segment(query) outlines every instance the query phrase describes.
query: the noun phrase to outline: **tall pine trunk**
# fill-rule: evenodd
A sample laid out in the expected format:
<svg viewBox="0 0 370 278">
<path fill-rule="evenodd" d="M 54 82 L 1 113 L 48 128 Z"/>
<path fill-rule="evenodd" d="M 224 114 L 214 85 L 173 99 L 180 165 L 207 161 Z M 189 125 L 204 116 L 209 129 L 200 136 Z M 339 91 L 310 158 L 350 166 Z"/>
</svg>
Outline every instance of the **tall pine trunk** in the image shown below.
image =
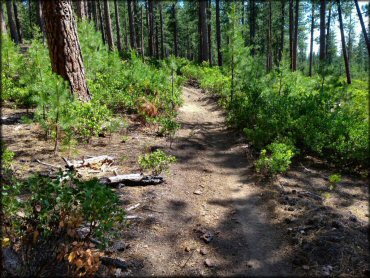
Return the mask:
<svg viewBox="0 0 370 278">
<path fill-rule="evenodd" d="M 105 22 L 107 38 L 108 46 L 110 51 L 113 51 L 114 49 L 114 45 L 112 27 L 110 13 L 110 8 L 108 0 L 104 0 L 104 6 L 105 18 Z"/>
<path fill-rule="evenodd" d="M 207 7 L 208 23 L 208 39 L 209 51 L 208 49 L 209 55 L 209 62 L 211 66 L 212 64 L 212 38 L 211 17 L 212 16 L 211 9 L 212 1 L 210 0 L 206 2 L 208 3 Z"/>
<path fill-rule="evenodd" d="M 299 0 L 296 0 L 295 7 L 295 18 L 294 31 L 293 50 L 293 55 L 292 70 L 295 71 L 297 70 L 297 66 L 298 42 L 298 36 L 299 18 Z"/>
<path fill-rule="evenodd" d="M 18 8 L 16 4 L 16 1 L 13 1 L 14 15 L 16 23 L 18 37 L 19 39 L 19 43 L 23 43 L 23 36 L 22 31 L 21 24 L 18 14 Z"/>
<path fill-rule="evenodd" d="M 148 40 L 149 47 L 149 56 L 153 57 L 154 55 L 155 50 L 154 49 L 154 16 L 153 5 L 154 5 L 153 1 L 149 0 L 148 0 L 149 18 L 149 42 Z"/>
<path fill-rule="evenodd" d="M 281 0 L 281 15 L 282 13 L 281 22 L 281 29 L 280 42 L 279 57 L 278 59 L 279 63 L 281 62 L 284 49 L 284 35 L 285 17 L 285 0 Z"/>
<path fill-rule="evenodd" d="M 80 20 L 85 20 L 86 18 L 85 4 L 83 0 L 78 0 L 76 1 L 77 7 L 77 14 L 78 18 L 82 19 Z"/>
<path fill-rule="evenodd" d="M 294 47 L 294 13 L 293 0 L 289 0 L 289 40 L 290 58 L 290 67 L 292 71 L 293 69 L 293 65 Z"/>
<path fill-rule="evenodd" d="M 15 20 L 13 10 L 12 1 L 10 0 L 6 0 L 7 13 L 8 17 L 8 25 L 10 30 L 10 34 L 13 41 L 17 44 L 19 44 L 19 38 L 18 34 Z"/>
<path fill-rule="evenodd" d="M 326 14 L 326 2 L 325 0 L 321 0 L 320 9 L 320 52 L 319 56 L 321 64 L 321 68 L 326 59 L 326 38 L 325 34 Z"/>
<path fill-rule="evenodd" d="M 217 48 L 218 62 L 218 66 L 222 66 L 223 64 L 223 60 L 221 48 L 222 48 L 221 28 L 220 23 L 220 0 L 216 0 L 216 32 Z"/>
<path fill-rule="evenodd" d="M 268 44 L 267 49 L 267 56 L 266 71 L 269 72 L 272 70 L 272 11 L 271 0 L 269 0 L 268 5 L 268 26 L 267 35 L 268 41 L 267 39 Z"/>
<path fill-rule="evenodd" d="M 135 22 L 134 5 L 133 0 L 128 0 L 128 13 L 129 21 L 130 37 L 130 41 L 131 49 L 135 49 L 137 48 L 136 41 L 136 37 Z"/>
<path fill-rule="evenodd" d="M 310 78 L 312 76 L 313 60 L 313 44 L 314 26 L 314 18 L 315 12 L 314 14 L 315 8 L 315 3 L 313 0 L 312 5 L 311 23 L 311 30 L 310 35 L 311 33 L 310 41 L 310 45 L 309 62 L 309 74 Z"/>
<path fill-rule="evenodd" d="M 345 66 L 347 81 L 348 85 L 352 83 L 351 78 L 349 61 L 346 49 L 346 45 L 345 40 L 343 25 L 342 13 L 341 4 L 340 0 L 337 0 L 338 12 L 340 26 L 341 40 L 342 46 L 342 50 Z"/>
<path fill-rule="evenodd" d="M 5 20 L 5 18 L 3 8 L 3 3 L 1 0 L 0 5 L 0 16 L 1 26 L 1 30 L 2 34 L 5 34 L 7 31 Z"/>
<path fill-rule="evenodd" d="M 128 25 L 126 17 L 126 13 L 123 13 L 123 29 L 125 32 L 125 46 L 126 52 L 130 47 L 130 39 Z M 128 2 L 126 2 L 127 6 L 127 11 L 128 9 Z"/>
<path fill-rule="evenodd" d="M 331 16 L 332 4 L 331 2 L 329 6 L 328 17 L 327 23 L 326 40 L 326 56 L 328 60 L 328 63 L 332 62 L 331 61 L 329 54 L 330 40 L 329 35 L 330 37 L 330 32 Z"/>
<path fill-rule="evenodd" d="M 81 101 L 86 102 L 90 100 L 91 96 L 88 88 L 80 45 L 78 37 L 77 28 L 72 8 L 71 1 L 53 0 L 55 1 L 42 1 L 42 7 L 45 20 L 45 24 L 50 58 L 53 72 L 54 72 L 60 75 L 65 79 L 69 81 L 72 91 Z"/>
<path fill-rule="evenodd" d="M 173 14 L 174 30 L 174 54 L 177 58 L 178 54 L 178 45 L 177 30 L 177 26 L 176 9 L 176 3 L 174 3 L 172 8 L 173 10 Z"/>
<path fill-rule="evenodd" d="M 100 0 L 98 0 L 98 4 L 97 2 L 98 7 L 98 11 L 100 24 L 100 28 L 102 36 L 103 43 L 106 44 L 106 35 L 104 27 L 102 11 L 102 9 L 101 5 Z"/>
<path fill-rule="evenodd" d="M 45 27 L 45 23 L 43 15 L 42 8 L 41 0 L 38 0 L 37 12 L 38 22 L 39 26 L 43 36 L 43 44 L 45 41 L 46 36 Z"/>
<path fill-rule="evenodd" d="M 163 18 L 162 3 L 159 4 L 160 20 L 160 26 L 161 26 L 160 30 L 161 34 L 160 33 L 161 39 L 161 59 L 164 59 L 164 25 Z"/>
<path fill-rule="evenodd" d="M 141 18 L 140 16 L 141 22 L 141 53 L 143 57 L 145 56 L 145 52 L 144 35 L 144 19 L 143 6 L 141 6 Z"/>
<path fill-rule="evenodd" d="M 358 2 L 357 0 L 354 0 L 357 12 L 361 26 L 363 35 L 365 40 L 368 52 L 369 58 L 370 56 L 370 40 L 368 35 L 367 32 L 362 15 L 361 11 L 359 7 Z M 369 21 L 369 26 L 370 24 L 370 19 Z M 369 5 L 368 3 L 369 7 L 370 7 L 370 2 Z M 370 30 L 370 25 L 369 28 Z"/>
<path fill-rule="evenodd" d="M 98 22 L 97 9 L 96 5 L 97 5 L 96 1 L 91 1 L 92 5 L 92 15 L 94 22 L 96 32 L 97 31 L 99 30 Z"/>
<path fill-rule="evenodd" d="M 207 61 L 209 58 L 209 48 L 208 35 L 207 16 L 207 2 L 205 1 L 201 1 L 199 2 L 200 8 L 200 18 L 201 32 L 202 50 L 201 61 Z"/>
<path fill-rule="evenodd" d="M 256 5 L 255 0 L 250 0 L 250 39 L 251 53 L 253 57 L 255 54 L 255 48 L 254 50 L 255 44 L 256 25 Z"/>
<path fill-rule="evenodd" d="M 119 12 L 117 0 L 114 0 L 115 15 L 116 19 L 116 23 L 117 41 L 117 48 L 120 53 L 122 52 L 122 47 L 121 30 L 120 23 Z"/>
</svg>

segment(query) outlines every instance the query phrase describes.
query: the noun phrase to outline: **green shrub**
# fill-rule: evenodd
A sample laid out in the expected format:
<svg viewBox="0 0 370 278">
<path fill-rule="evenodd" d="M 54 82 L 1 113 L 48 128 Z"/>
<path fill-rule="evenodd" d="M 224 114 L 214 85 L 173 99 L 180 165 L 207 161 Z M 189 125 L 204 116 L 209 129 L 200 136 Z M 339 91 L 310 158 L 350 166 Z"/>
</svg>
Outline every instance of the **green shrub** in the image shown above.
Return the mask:
<svg viewBox="0 0 370 278">
<path fill-rule="evenodd" d="M 279 173 L 283 173 L 288 170 L 291 163 L 291 160 L 295 154 L 295 149 L 292 145 L 284 143 L 279 142 L 275 142 L 267 146 L 267 148 L 261 151 L 259 160 L 256 163 L 256 171 L 265 175 L 273 175 Z"/>
<path fill-rule="evenodd" d="M 3 169 L 6 170 L 10 169 L 11 165 L 12 165 L 13 159 L 15 155 L 16 154 L 12 151 L 11 151 L 5 147 L 4 143 L 1 142 L 0 146 L 1 148 L 1 163 Z"/>
<path fill-rule="evenodd" d="M 139 164 L 143 170 L 147 169 L 152 170 L 152 175 L 157 175 L 161 173 L 165 170 L 168 170 L 169 166 L 173 163 L 176 162 L 176 157 L 167 154 L 161 150 L 156 150 L 156 151 L 149 154 L 141 155 L 138 160 Z"/>
<path fill-rule="evenodd" d="M 112 190 L 96 180 L 84 181 L 78 180 L 73 173 L 65 174 L 60 173 L 54 180 L 49 177 L 36 175 L 23 181 L 12 180 L 4 183 L 2 193 L 3 213 L 3 243 L 5 242 L 12 248 L 16 249 L 22 260 L 22 264 L 18 266 L 22 275 L 37 275 L 51 265 L 55 266 L 64 260 L 72 261 L 69 256 L 77 246 L 81 247 L 80 252 L 84 252 L 84 246 L 89 248 L 89 239 L 95 238 L 102 242 L 102 246 L 106 246 L 109 239 L 108 235 L 112 234 L 112 229 L 119 228 L 124 222 L 124 213 L 119 204 L 119 198 Z M 87 228 L 83 233 L 82 226 Z"/>
</svg>

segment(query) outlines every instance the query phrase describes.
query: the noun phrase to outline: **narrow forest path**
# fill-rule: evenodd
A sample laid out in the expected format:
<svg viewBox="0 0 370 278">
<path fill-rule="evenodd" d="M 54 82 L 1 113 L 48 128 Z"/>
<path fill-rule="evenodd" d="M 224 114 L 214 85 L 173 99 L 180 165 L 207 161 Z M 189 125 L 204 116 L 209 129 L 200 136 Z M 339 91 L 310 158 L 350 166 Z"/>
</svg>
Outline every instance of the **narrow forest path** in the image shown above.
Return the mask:
<svg viewBox="0 0 370 278">
<path fill-rule="evenodd" d="M 155 196 L 151 204 L 151 209 L 156 219 L 147 230 L 143 231 L 140 237 L 140 246 L 135 247 L 135 251 L 142 254 L 142 260 L 145 266 L 142 273 L 132 273 L 136 275 L 225 275 L 272 276 L 289 275 L 292 270 L 285 257 L 286 249 L 280 233 L 269 222 L 269 215 L 261 199 L 261 191 L 255 184 L 253 178 L 252 161 L 247 160 L 246 147 L 238 134 L 227 128 L 222 110 L 218 107 L 216 102 L 198 89 L 185 87 L 183 92 L 184 104 L 180 109 L 178 119 L 182 126 L 178 133 L 171 152 L 177 157 L 178 161 L 172 168 L 166 186 L 155 188 Z M 207 231 L 215 236 L 208 244 L 199 237 Z M 205 266 L 206 259 L 210 266 Z"/>
</svg>

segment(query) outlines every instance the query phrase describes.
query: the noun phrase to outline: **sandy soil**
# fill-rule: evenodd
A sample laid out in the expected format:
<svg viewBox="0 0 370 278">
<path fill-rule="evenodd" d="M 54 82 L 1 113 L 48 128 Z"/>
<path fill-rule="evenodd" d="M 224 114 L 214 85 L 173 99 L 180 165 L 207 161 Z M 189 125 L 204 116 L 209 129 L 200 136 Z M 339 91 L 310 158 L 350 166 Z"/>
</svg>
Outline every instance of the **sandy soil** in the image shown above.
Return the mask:
<svg viewBox="0 0 370 278">
<path fill-rule="evenodd" d="M 154 148 L 160 148 L 176 156 L 178 161 L 166 176 L 166 183 L 157 186 L 135 187 L 124 187 L 116 190 L 126 207 L 140 203 L 139 207 L 128 214 L 141 216 L 142 220 L 132 220 L 120 240 L 130 246 L 123 252 L 114 251 L 111 255 L 125 260 L 129 263 L 129 270 L 121 275 L 146 276 L 202 275 L 215 276 L 245 275 L 252 276 L 329 275 L 343 273 L 351 275 L 366 275 L 368 258 L 367 246 L 368 200 L 367 180 L 346 176 L 329 197 L 323 197 L 328 190 L 328 177 L 335 172 L 314 159 L 306 158 L 299 162 L 286 174 L 269 181 L 264 181 L 256 175 L 253 166 L 257 155 L 240 133 L 228 128 L 222 111 L 211 97 L 197 89 L 184 87 L 184 106 L 179 109 L 178 119 L 182 127 L 178 132 L 171 148 L 169 142 L 155 135 L 155 129 L 141 127 L 133 123 L 126 133 L 128 140 L 122 143 L 123 134 L 115 134 L 110 138 L 95 138 L 90 145 L 78 146 L 69 155 L 74 156 L 109 154 L 118 158 L 116 168 L 119 173 L 138 172 L 137 156 Z M 42 134 L 36 126 L 18 123 L 22 110 L 6 109 L 4 114 L 8 117 L 3 127 L 3 139 L 16 154 L 15 168 L 23 175 L 48 168 L 35 162 L 36 158 L 49 163 L 62 165 L 60 157 L 54 157 L 52 153 L 52 143 L 40 140 Z M 68 151 L 64 151 L 60 156 L 68 156 Z M 212 239 L 208 243 L 201 236 Z"/>
</svg>

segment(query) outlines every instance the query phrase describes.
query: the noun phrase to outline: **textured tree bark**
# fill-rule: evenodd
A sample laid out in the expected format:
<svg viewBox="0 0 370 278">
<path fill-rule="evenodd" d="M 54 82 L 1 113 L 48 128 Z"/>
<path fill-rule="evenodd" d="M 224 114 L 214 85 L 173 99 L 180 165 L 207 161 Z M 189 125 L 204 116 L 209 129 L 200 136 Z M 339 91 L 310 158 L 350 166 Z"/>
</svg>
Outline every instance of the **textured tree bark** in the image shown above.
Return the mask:
<svg viewBox="0 0 370 278">
<path fill-rule="evenodd" d="M 140 21 L 138 15 L 139 14 L 138 7 L 138 0 L 133 0 L 134 14 L 134 25 L 136 36 L 136 42 L 137 50 L 140 54 L 140 37 L 139 32 L 140 28 Z"/>
<path fill-rule="evenodd" d="M 198 2 L 198 36 L 199 40 L 198 51 L 198 62 L 201 63 L 202 61 L 202 36 L 201 19 L 201 13 L 200 2 Z"/>
<path fill-rule="evenodd" d="M 91 96 L 87 84 L 81 50 L 77 32 L 76 23 L 73 14 L 71 2 L 70 0 L 57 0 L 53 1 L 42 1 L 42 7 L 46 25 L 45 23 L 50 58 L 53 71 L 69 81 L 71 87 L 72 93 L 76 95 L 81 101 L 86 102 L 90 100 Z"/>
<path fill-rule="evenodd" d="M 101 5 L 100 0 L 98 0 L 98 4 L 97 2 L 98 7 L 98 11 L 100 24 L 100 28 L 102 35 L 102 40 L 105 45 L 106 43 L 106 36 L 104 26 L 103 20 L 102 9 Z"/>
<path fill-rule="evenodd" d="M 250 0 L 250 39 L 251 53 L 253 57 L 255 54 L 255 48 L 254 50 L 255 42 L 256 23 L 256 11 L 255 0 Z"/>
<path fill-rule="evenodd" d="M 370 55 L 370 40 L 368 35 L 366 29 L 362 15 L 359 7 L 358 2 L 357 0 L 354 0 L 357 12 L 361 26 L 363 34 L 366 44 L 368 52 L 369 57 Z M 369 21 L 369 31 L 370 29 L 370 19 Z M 367 4 L 370 6 L 370 3 Z"/>
<path fill-rule="evenodd" d="M 160 3 L 159 6 L 160 15 L 161 35 L 160 33 L 161 39 L 161 59 L 164 59 L 164 25 L 163 18 L 162 3 Z"/>
<path fill-rule="evenodd" d="M 95 26 L 95 30 L 98 31 L 99 29 L 98 21 L 97 10 L 97 2 L 95 1 L 91 1 L 92 5 L 92 15 Z"/>
<path fill-rule="evenodd" d="M 297 62 L 298 44 L 298 35 L 299 11 L 299 0 L 296 0 L 295 7 L 295 18 L 294 31 L 293 50 L 293 55 L 292 66 L 292 70 L 295 71 L 297 70 Z"/>
<path fill-rule="evenodd" d="M 105 19 L 105 23 L 107 38 L 108 46 L 110 51 L 113 51 L 114 49 L 114 45 L 113 36 L 111 19 L 110 14 L 110 8 L 108 0 L 104 0 L 104 7 Z"/>
<path fill-rule="evenodd" d="M 159 49 L 159 31 L 158 20 L 156 19 L 154 20 L 155 24 L 155 55 L 156 59 L 159 59 L 160 54 Z M 156 17 L 156 11 L 154 14 L 154 17 Z"/>
<path fill-rule="evenodd" d="M 217 46 L 218 62 L 218 66 L 222 66 L 223 64 L 223 59 L 221 50 L 222 46 L 221 34 L 220 17 L 220 8 L 219 1 L 221 0 L 216 0 L 216 34 Z"/>
<path fill-rule="evenodd" d="M 120 23 L 119 12 L 117 0 L 114 0 L 115 15 L 116 19 L 116 23 L 117 41 L 117 48 L 119 52 L 122 52 L 122 48 L 121 31 Z"/>
<path fill-rule="evenodd" d="M 211 0 L 209 0 L 207 3 L 207 7 L 208 25 L 208 39 L 209 51 L 208 49 L 209 55 L 209 62 L 211 66 L 212 64 L 212 41 L 211 30 L 212 32 L 211 25 L 211 15 L 212 17 L 211 10 Z"/>
<path fill-rule="evenodd" d="M 200 1 L 200 5 L 201 31 L 202 37 L 201 35 L 202 45 L 202 62 L 204 61 L 208 61 L 209 57 L 209 48 L 208 35 L 207 16 L 206 12 L 207 8 L 207 2 L 205 1 Z"/>
<path fill-rule="evenodd" d="M 19 38 L 16 26 L 16 24 L 13 12 L 12 2 L 11 0 L 7 0 L 6 3 L 8 19 L 8 25 L 10 30 L 10 34 L 13 41 L 17 44 L 19 43 Z"/>
<path fill-rule="evenodd" d="M 129 31 L 127 27 L 128 25 L 126 19 L 126 15 L 127 14 L 123 13 L 123 28 L 125 32 L 125 46 L 126 52 L 129 48 L 130 43 L 129 36 Z M 127 2 L 126 3 L 127 5 Z"/>
<path fill-rule="evenodd" d="M 326 12 L 326 0 L 321 0 L 320 9 L 320 52 L 319 57 L 321 62 L 323 63 L 326 59 L 326 43 L 325 28 L 326 20 L 325 16 Z"/>
<path fill-rule="evenodd" d="M 5 34 L 7 31 L 5 20 L 3 9 L 3 2 L 0 2 L 0 16 L 1 26 L 1 30 L 2 34 Z"/>
<path fill-rule="evenodd" d="M 350 84 L 352 83 L 351 78 L 349 61 L 347 53 L 346 48 L 345 38 L 343 28 L 343 22 L 342 15 L 341 4 L 340 0 L 337 0 L 338 11 L 340 27 L 341 39 L 342 47 L 342 51 L 344 59 L 346 74 L 347 79 L 347 83 Z"/>
<path fill-rule="evenodd" d="M 38 23 L 41 31 L 43 35 L 43 42 L 45 41 L 46 33 L 45 28 L 45 24 L 43 15 L 42 8 L 41 0 L 38 0 L 37 15 L 38 19 Z"/>
<path fill-rule="evenodd" d="M 309 74 L 310 78 L 312 76 L 313 58 L 313 43 L 314 25 L 314 18 L 315 12 L 314 14 L 315 8 L 315 3 L 313 0 L 312 5 L 311 23 L 311 29 L 310 46 L 309 63 Z"/>
<path fill-rule="evenodd" d="M 130 38 L 131 49 L 135 49 L 137 48 L 136 41 L 136 35 L 135 24 L 134 5 L 133 0 L 128 0 L 128 14 L 129 20 Z"/>
<path fill-rule="evenodd" d="M 285 0 L 281 0 L 281 15 L 282 13 L 281 22 L 281 33 L 280 42 L 279 57 L 278 59 L 279 63 L 281 62 L 282 58 L 282 56 L 284 48 L 284 35 L 285 17 Z"/>
<path fill-rule="evenodd" d="M 178 45 L 177 28 L 177 24 L 176 9 L 176 5 L 174 2 L 172 9 L 173 13 L 174 27 L 174 54 L 177 58 L 178 54 Z"/>
<path fill-rule="evenodd" d="M 17 32 L 19 40 L 19 43 L 23 43 L 23 37 L 21 25 L 20 20 L 18 14 L 18 9 L 15 1 L 13 1 L 13 5 L 15 21 L 16 21 Z"/>
</svg>

